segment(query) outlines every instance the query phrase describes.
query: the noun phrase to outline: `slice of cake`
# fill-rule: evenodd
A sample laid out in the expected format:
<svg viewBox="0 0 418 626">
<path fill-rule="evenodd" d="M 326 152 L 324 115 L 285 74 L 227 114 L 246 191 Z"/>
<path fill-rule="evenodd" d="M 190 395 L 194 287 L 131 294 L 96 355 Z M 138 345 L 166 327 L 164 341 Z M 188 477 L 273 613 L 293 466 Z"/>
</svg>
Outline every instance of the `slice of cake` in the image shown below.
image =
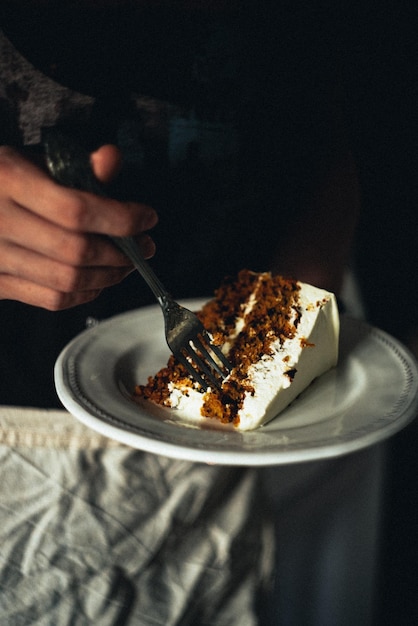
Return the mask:
<svg viewBox="0 0 418 626">
<path fill-rule="evenodd" d="M 307 284 L 264 273 L 242 270 L 235 279 L 226 279 L 209 302 L 197 313 L 203 324 L 229 359 L 233 369 L 222 385 L 222 391 L 203 389 L 189 377 L 184 367 L 171 356 L 166 367 L 161 370 L 144 385 L 138 385 L 135 392 L 136 396 L 175 410 L 175 419 L 188 424 L 235 427 L 238 431 L 255 429 L 275 417 L 299 395 L 311 382 L 336 364 L 338 356 L 339 318 L 335 295 Z"/>
</svg>

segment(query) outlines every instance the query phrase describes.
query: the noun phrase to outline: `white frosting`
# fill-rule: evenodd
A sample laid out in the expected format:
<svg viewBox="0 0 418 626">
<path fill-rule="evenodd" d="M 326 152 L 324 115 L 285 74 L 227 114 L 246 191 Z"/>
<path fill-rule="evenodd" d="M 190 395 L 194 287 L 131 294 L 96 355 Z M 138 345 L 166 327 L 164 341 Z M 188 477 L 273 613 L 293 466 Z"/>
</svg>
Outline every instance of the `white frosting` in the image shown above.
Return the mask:
<svg viewBox="0 0 418 626">
<path fill-rule="evenodd" d="M 233 428 L 240 430 L 252 430 L 269 421 L 276 416 L 298 396 L 311 382 L 336 364 L 338 357 L 339 318 L 336 300 L 333 294 L 304 283 L 299 283 L 300 289 L 298 307 L 301 313 L 295 336 L 281 343 L 278 339 L 271 345 L 272 355 L 264 355 L 261 360 L 249 367 L 248 378 L 255 391 L 253 395 L 246 393 L 243 406 L 239 412 L 239 424 Z M 179 388 L 170 383 L 170 404 L 181 421 L 190 424 L 219 428 L 231 428 L 231 425 L 223 425 L 216 419 L 202 417 L 201 412 L 203 404 L 203 394 L 197 390 L 189 388 Z M 229 338 L 229 345 L 235 339 L 243 324 L 242 318 Z M 255 300 L 251 297 L 243 309 L 243 314 L 248 313 Z M 293 378 L 289 374 L 289 370 L 296 370 Z"/>
</svg>

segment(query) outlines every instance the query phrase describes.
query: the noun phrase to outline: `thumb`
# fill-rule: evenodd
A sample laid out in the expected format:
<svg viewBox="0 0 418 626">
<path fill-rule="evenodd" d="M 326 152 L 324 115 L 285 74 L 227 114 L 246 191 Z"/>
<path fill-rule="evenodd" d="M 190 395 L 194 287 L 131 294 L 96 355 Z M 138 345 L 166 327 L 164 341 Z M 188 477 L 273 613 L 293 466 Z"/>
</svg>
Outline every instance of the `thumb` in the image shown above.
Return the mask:
<svg viewBox="0 0 418 626">
<path fill-rule="evenodd" d="M 114 145 L 108 144 L 102 146 L 90 155 L 91 165 L 96 176 L 101 182 L 105 183 L 109 182 L 116 177 L 120 170 L 122 162 L 122 157 L 119 149 Z"/>
</svg>

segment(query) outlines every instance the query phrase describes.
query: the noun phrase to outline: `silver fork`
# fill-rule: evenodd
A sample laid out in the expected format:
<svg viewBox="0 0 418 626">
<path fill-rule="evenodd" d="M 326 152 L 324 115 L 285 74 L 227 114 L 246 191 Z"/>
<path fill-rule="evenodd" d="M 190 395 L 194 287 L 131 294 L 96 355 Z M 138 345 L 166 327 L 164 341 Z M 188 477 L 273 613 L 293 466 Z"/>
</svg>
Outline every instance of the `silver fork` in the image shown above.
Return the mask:
<svg viewBox="0 0 418 626">
<path fill-rule="evenodd" d="M 174 300 L 146 261 L 142 257 L 135 239 L 131 237 L 111 237 L 112 241 L 127 255 L 153 292 L 161 307 L 164 319 L 166 341 L 171 351 L 179 362 L 184 366 L 191 377 L 206 391 L 211 385 L 220 391 L 223 379 L 231 372 L 232 367 L 220 347 L 215 345 L 211 336 L 195 314 Z M 106 196 L 104 190 L 91 169 L 88 153 L 70 138 L 55 130 L 51 130 L 44 136 L 44 143 L 48 168 L 54 179 L 64 185 Z"/>
<path fill-rule="evenodd" d="M 185 367 L 189 374 L 206 390 L 210 385 L 220 390 L 223 380 L 233 368 L 219 346 L 215 345 L 210 334 L 204 327 L 202 323 L 194 313 L 174 300 L 163 285 L 150 266 L 142 257 L 135 240 L 129 237 L 119 238 L 111 237 L 115 243 L 131 260 L 153 292 L 162 309 L 164 319 L 166 340 L 170 349 L 179 362 Z"/>
</svg>

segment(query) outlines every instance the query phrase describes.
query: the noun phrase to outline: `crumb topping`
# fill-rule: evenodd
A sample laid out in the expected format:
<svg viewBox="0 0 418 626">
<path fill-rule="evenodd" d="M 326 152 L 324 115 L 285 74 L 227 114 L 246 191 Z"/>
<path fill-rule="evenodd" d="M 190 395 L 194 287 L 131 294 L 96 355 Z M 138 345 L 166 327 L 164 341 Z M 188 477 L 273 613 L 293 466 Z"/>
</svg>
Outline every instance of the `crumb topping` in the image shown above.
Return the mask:
<svg viewBox="0 0 418 626">
<path fill-rule="evenodd" d="M 185 394 L 188 388 L 196 390 L 203 395 L 202 416 L 218 419 L 223 423 L 239 423 L 239 412 L 242 407 L 246 393 L 254 395 L 254 389 L 248 376 L 249 368 L 264 356 L 272 354 L 271 344 L 279 339 L 281 343 L 295 336 L 301 313 L 298 303 L 299 284 L 295 281 L 265 273 L 256 273 L 249 270 L 242 270 L 237 277 L 226 277 L 215 293 L 215 297 L 202 307 L 197 314 L 204 326 L 212 335 L 217 345 L 230 345 L 227 356 L 234 369 L 222 385 L 222 390 L 204 390 L 189 377 L 184 367 L 172 355 L 165 367 L 154 376 L 149 378 L 147 384 L 135 386 L 135 395 L 165 406 L 170 406 L 170 396 L 172 388 L 180 386 Z M 247 306 L 251 298 L 253 305 Z M 238 322 L 240 330 L 236 333 Z"/>
<path fill-rule="evenodd" d="M 304 337 L 303 336 L 300 340 L 300 344 L 301 348 L 311 347 L 315 347 L 315 343 L 310 342 Z"/>
</svg>

